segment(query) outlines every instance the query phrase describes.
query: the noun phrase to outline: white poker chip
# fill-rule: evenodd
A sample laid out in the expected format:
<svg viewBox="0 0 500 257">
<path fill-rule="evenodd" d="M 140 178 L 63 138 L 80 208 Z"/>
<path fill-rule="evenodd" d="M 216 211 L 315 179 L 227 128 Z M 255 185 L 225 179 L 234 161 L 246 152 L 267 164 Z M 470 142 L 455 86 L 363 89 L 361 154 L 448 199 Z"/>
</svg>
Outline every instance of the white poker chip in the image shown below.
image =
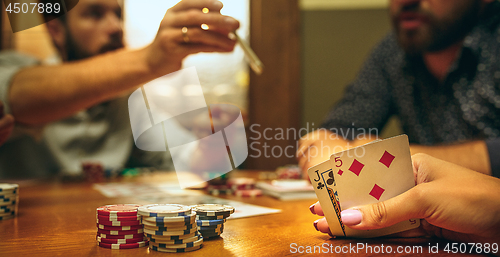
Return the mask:
<svg viewBox="0 0 500 257">
<path fill-rule="evenodd" d="M 233 213 L 234 213 L 235 209 L 234 207 L 228 205 L 216 204 L 201 204 L 193 206 L 193 211 L 195 211 L 197 215 L 204 216 L 213 216 L 228 215 L 228 216 Z"/>
<path fill-rule="evenodd" d="M 191 216 L 191 207 L 185 205 L 175 204 L 152 204 L 148 205 L 145 205 L 138 208 L 138 214 L 143 216 L 150 217 L 168 217 L 187 216 Z"/>
</svg>

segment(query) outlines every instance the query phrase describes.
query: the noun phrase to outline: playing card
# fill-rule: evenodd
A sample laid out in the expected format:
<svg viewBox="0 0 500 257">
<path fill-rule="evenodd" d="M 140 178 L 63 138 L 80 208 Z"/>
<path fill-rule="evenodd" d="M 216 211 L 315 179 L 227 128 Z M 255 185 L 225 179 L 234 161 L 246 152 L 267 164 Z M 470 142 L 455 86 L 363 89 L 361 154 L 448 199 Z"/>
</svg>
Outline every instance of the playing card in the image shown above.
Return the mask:
<svg viewBox="0 0 500 257">
<path fill-rule="evenodd" d="M 361 146 L 331 155 L 330 163 L 333 173 L 333 177 L 341 210 L 347 209 L 358 206 L 365 205 L 387 200 L 402 193 L 415 186 L 408 140 L 406 135 L 399 136 Z M 366 231 L 350 229 L 346 226 L 345 231 L 346 236 L 359 237 L 373 237 L 391 234 L 407 230 L 418 227 L 420 224 L 418 219 L 414 220 L 407 220 L 386 228 Z M 323 207 L 323 202 L 320 201 Z"/>
<path fill-rule="evenodd" d="M 312 167 L 308 170 L 308 174 L 324 213 L 331 232 L 333 235 L 340 236 L 345 236 L 345 227 L 341 221 L 340 216 L 340 206 L 338 201 L 337 192 L 335 188 L 335 184 L 332 167 L 329 160 Z"/>
</svg>

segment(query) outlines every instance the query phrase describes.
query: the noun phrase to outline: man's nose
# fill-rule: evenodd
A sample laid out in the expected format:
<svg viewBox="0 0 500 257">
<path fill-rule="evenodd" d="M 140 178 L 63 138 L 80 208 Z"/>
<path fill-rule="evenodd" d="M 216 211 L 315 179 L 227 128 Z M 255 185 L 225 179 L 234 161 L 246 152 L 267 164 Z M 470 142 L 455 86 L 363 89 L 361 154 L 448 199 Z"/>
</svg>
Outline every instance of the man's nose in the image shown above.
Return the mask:
<svg viewBox="0 0 500 257">
<path fill-rule="evenodd" d="M 107 32 L 112 35 L 117 34 L 122 34 L 123 32 L 123 28 L 122 19 L 115 14 L 114 13 L 112 14 L 107 15 L 106 20 L 106 24 Z"/>
</svg>

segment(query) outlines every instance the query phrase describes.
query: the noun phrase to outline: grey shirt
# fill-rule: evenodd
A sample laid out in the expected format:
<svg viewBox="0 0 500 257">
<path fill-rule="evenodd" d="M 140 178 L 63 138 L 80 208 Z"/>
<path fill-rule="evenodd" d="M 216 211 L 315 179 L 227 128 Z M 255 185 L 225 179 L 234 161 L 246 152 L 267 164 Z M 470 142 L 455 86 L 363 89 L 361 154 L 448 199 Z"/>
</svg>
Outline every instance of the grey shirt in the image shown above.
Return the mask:
<svg viewBox="0 0 500 257">
<path fill-rule="evenodd" d="M 81 163 L 88 161 L 102 163 L 105 168 L 115 169 L 125 167 L 132 157 L 135 165 L 145 165 L 165 169 L 172 169 L 172 163 L 168 153 L 160 153 L 144 152 L 134 147 L 133 139 L 130 126 L 126 98 L 119 98 L 103 103 L 80 112 L 69 118 L 48 124 L 42 128 L 25 128 L 16 124 L 15 133 L 0 149 L 0 178 L 13 178 L 46 177 L 59 173 L 74 175 L 81 173 Z M 11 79 L 21 69 L 26 67 L 40 64 L 36 59 L 14 52 L 2 52 L 0 56 L 0 99 L 4 104 L 6 113 L 10 113 L 10 106 L 8 95 Z M 38 139 L 31 133 L 25 132 L 35 130 L 39 137 Z"/>
</svg>

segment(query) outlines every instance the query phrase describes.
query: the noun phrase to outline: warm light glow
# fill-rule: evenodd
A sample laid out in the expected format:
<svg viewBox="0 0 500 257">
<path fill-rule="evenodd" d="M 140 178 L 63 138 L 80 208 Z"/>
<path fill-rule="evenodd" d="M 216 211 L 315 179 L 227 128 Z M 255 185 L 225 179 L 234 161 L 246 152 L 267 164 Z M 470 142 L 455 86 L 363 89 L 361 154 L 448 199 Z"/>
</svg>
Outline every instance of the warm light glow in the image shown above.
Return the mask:
<svg viewBox="0 0 500 257">
<path fill-rule="evenodd" d="M 209 9 L 205 7 L 205 8 L 202 9 L 202 12 L 205 13 L 209 13 Z"/>
<path fill-rule="evenodd" d="M 232 53 L 202 53 L 188 56 L 183 63 L 183 67 L 196 67 L 206 100 L 208 104 L 221 102 L 232 103 L 237 105 L 244 109 L 247 109 L 247 99 L 248 81 L 241 79 L 243 73 L 248 75 L 248 65 L 245 61 L 243 51 L 238 45 Z M 151 43 L 155 38 L 162 20 L 167 10 L 179 2 L 179 0 L 125 0 L 125 37 L 128 47 L 134 49 L 145 47 Z M 248 41 L 249 35 L 249 0 L 221 0 L 224 6 L 220 14 L 231 16 L 240 21 L 240 27 L 237 31 L 238 35 L 243 39 Z M 166 89 L 162 95 L 169 96 L 176 95 L 173 91 Z M 204 24 L 201 29 L 209 30 L 208 25 Z M 201 11 L 205 13 L 210 11 L 208 8 L 203 8 Z M 177 93 L 195 93 L 189 90 Z M 179 24 L 179 35 L 183 26 Z"/>
<path fill-rule="evenodd" d="M 209 30 L 209 26 L 206 24 L 202 24 L 201 27 L 203 30 Z"/>
</svg>

